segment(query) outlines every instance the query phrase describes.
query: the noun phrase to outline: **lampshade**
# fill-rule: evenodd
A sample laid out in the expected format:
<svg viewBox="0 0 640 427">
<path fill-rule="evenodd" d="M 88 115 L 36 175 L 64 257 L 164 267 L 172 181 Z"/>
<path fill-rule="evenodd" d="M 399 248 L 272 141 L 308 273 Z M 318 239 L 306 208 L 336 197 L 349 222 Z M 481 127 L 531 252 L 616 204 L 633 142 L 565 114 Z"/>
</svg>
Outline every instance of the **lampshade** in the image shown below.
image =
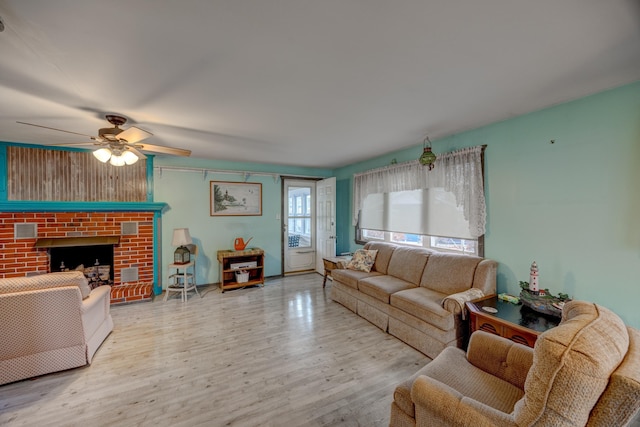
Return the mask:
<svg viewBox="0 0 640 427">
<path fill-rule="evenodd" d="M 111 165 L 116 166 L 123 166 L 125 165 L 125 161 L 123 156 L 115 155 L 113 153 L 109 161 Z"/>
<path fill-rule="evenodd" d="M 138 160 L 138 156 L 134 153 L 132 151 L 126 150 L 122 155 L 122 156 L 124 160 L 127 165 L 131 165 L 137 162 Z"/>
<path fill-rule="evenodd" d="M 94 151 L 93 154 L 98 160 L 104 163 L 105 163 L 110 160 L 111 155 L 111 151 L 107 148 L 101 148 L 99 149 Z"/>
<path fill-rule="evenodd" d="M 192 239 L 189 232 L 188 228 L 178 228 L 174 230 L 173 235 L 172 246 L 180 246 L 189 245 L 193 243 Z"/>
</svg>

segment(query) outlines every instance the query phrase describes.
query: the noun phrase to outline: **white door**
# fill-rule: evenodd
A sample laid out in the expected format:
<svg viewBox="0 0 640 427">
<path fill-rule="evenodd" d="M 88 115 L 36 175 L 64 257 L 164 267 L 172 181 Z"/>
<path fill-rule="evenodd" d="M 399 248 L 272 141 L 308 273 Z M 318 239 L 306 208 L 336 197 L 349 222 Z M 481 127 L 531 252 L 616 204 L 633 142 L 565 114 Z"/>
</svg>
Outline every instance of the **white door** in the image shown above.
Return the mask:
<svg viewBox="0 0 640 427">
<path fill-rule="evenodd" d="M 284 274 L 314 271 L 316 267 L 316 246 L 315 229 L 316 225 L 315 204 L 315 181 L 305 180 L 284 179 L 284 195 L 283 199 L 284 207 L 283 225 L 284 239 Z"/>
<path fill-rule="evenodd" d="M 332 177 L 316 183 L 317 206 L 316 210 L 317 220 L 316 272 L 324 274 L 323 258 L 336 256 L 336 211 L 335 207 L 336 199 L 336 178 Z"/>
</svg>

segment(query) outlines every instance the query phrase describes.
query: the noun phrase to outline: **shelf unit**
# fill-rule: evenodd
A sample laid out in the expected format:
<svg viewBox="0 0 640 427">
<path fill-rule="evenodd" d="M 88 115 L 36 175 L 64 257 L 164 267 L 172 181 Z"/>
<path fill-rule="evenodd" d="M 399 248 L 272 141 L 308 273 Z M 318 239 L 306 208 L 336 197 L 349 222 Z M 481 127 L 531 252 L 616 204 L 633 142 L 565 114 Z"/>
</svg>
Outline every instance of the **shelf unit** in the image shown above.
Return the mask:
<svg viewBox="0 0 640 427">
<path fill-rule="evenodd" d="M 234 289 L 249 286 L 259 285 L 264 286 L 264 251 L 259 248 L 250 248 L 242 251 L 224 250 L 217 251 L 217 257 L 220 264 L 220 288 L 223 293 L 228 289 Z M 248 281 L 239 283 L 236 279 L 236 273 L 240 270 L 245 271 L 249 273 Z M 232 268 L 231 264 L 245 264 L 255 262 L 256 266 L 252 267 Z"/>
</svg>

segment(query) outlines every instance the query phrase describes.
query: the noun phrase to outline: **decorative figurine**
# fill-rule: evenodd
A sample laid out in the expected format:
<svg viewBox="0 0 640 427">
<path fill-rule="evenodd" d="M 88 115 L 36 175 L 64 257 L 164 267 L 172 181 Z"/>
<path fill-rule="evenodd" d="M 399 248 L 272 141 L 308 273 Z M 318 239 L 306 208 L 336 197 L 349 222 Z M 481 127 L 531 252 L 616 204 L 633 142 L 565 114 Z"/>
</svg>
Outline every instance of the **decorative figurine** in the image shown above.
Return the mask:
<svg viewBox="0 0 640 427">
<path fill-rule="evenodd" d="M 538 267 L 535 261 L 531 264 L 530 273 L 529 289 L 533 294 L 537 295 L 539 293 L 538 274 Z"/>
</svg>

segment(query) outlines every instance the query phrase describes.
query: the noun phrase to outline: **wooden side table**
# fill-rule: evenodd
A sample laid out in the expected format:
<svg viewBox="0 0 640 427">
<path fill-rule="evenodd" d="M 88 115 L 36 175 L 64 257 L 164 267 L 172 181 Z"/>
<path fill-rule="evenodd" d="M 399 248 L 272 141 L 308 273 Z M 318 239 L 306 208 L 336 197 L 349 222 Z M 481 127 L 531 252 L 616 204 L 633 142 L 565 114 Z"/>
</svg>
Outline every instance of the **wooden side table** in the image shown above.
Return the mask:
<svg viewBox="0 0 640 427">
<path fill-rule="evenodd" d="M 346 264 L 351 260 L 351 256 L 340 256 L 336 257 L 329 257 L 323 258 L 324 269 L 323 290 L 326 285 L 327 276 L 331 276 L 331 271 L 335 269 L 341 269 L 346 268 Z"/>
<path fill-rule="evenodd" d="M 539 335 L 547 330 L 556 326 L 560 323 L 560 318 L 542 314 L 522 305 L 517 305 L 498 299 L 496 295 L 491 295 L 465 303 L 469 313 L 469 324 L 470 334 L 477 330 L 481 330 L 507 338 L 518 343 L 533 347 Z M 492 310 L 497 310 L 494 314 Z"/>
<path fill-rule="evenodd" d="M 257 285 L 264 286 L 264 251 L 259 248 L 249 248 L 242 251 L 224 250 L 217 251 L 217 258 L 220 264 L 220 287 L 222 294 L 228 289 L 234 289 Z M 238 281 L 238 276 L 235 274 L 243 270 L 248 275 L 244 281 Z"/>
</svg>

